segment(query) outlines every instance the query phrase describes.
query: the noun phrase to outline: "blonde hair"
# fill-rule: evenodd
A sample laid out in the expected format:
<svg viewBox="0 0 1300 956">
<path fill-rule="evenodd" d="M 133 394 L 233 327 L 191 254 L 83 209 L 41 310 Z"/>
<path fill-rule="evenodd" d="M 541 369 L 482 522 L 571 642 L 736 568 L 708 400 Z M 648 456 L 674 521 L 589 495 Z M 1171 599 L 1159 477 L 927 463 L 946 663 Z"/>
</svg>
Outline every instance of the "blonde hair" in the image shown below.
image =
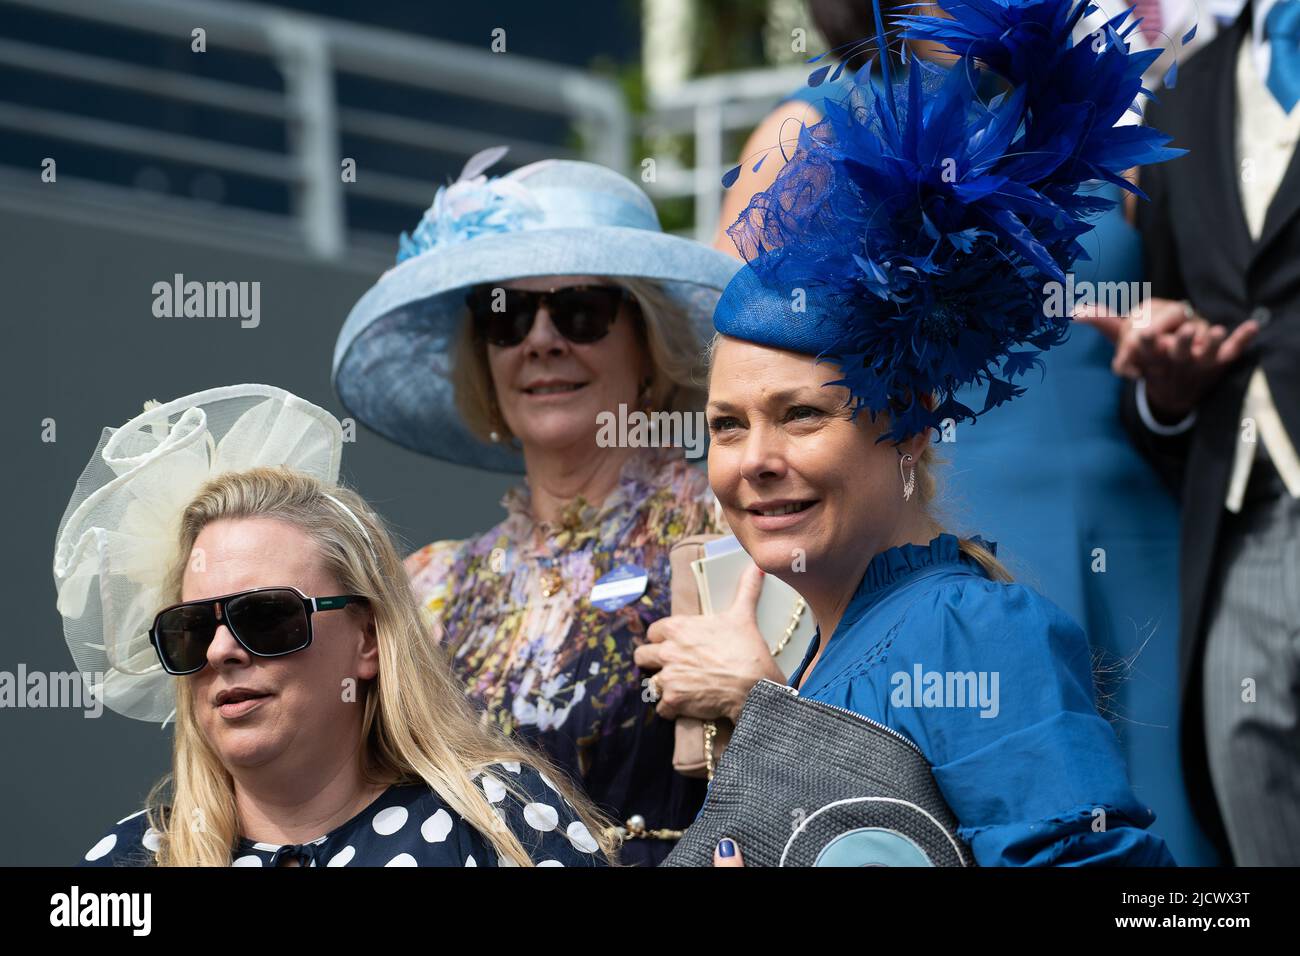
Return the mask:
<svg viewBox="0 0 1300 956">
<path fill-rule="evenodd" d="M 655 281 L 626 277 L 608 277 L 608 281 L 628 292 L 634 303 L 631 316 L 636 325 L 638 340 L 650 359 L 649 411 L 696 411 L 705 405 L 705 392 L 700 383 L 704 371 L 698 335 L 686 310 Z M 477 334 L 466 312 L 455 346 L 450 377 L 457 409 L 472 434 L 489 441 L 494 431 L 501 442 L 513 437 L 499 410 L 487 355 L 487 342 Z"/>
<path fill-rule="evenodd" d="M 362 776 L 369 785 L 423 782 L 488 841 L 501 859 L 527 866 L 533 863 L 471 776 L 493 763 L 519 762 L 541 770 L 561 791 L 608 858 L 615 851 L 606 820 L 541 756 L 482 723 L 459 687 L 441 649 L 433 643 L 422 622 L 401 561 L 382 522 L 358 494 L 346 488 L 327 487 L 310 476 L 287 468 L 263 468 L 224 474 L 206 484 L 182 514 L 179 559 L 168 580 L 171 599 L 179 602 L 184 569 L 196 539 L 204 527 L 216 520 L 253 517 L 277 519 L 299 528 L 317 544 L 323 569 L 335 578 L 342 592 L 366 597 L 369 608 L 349 606 L 344 613 L 371 614 L 378 647 L 378 677 L 364 683 Z M 197 723 L 187 677 L 179 677 L 172 771 L 152 789 L 148 803 L 150 824 L 162 834 L 156 860 L 160 866 L 228 865 L 240 831 L 232 778 Z"/>
<path fill-rule="evenodd" d="M 944 532 L 943 524 L 935 517 L 932 506 L 939 494 L 939 484 L 935 473 L 938 467 L 945 463 L 938 455 L 932 444 L 927 444 L 915 461 L 916 481 L 914 492 L 923 516 L 936 530 L 936 534 Z M 978 563 L 990 579 L 1006 583 L 1014 581 L 1010 572 L 988 548 L 972 538 L 958 536 L 959 551 Z M 715 333 L 704 350 L 703 361 L 706 368 L 711 372 L 717 346 L 722 337 L 719 333 Z M 888 417 L 881 414 L 877 420 Z"/>
<path fill-rule="evenodd" d="M 926 517 L 942 531 L 942 525 L 933 515 L 931 506 L 938 496 L 938 482 L 935 472 L 938 467 L 946 463 L 937 453 L 933 444 L 927 443 L 916 461 L 916 482 L 915 493 L 919 505 Z M 984 545 L 972 538 L 958 536 L 959 551 L 980 565 L 989 579 L 1010 584 L 1014 579 L 1003 563 Z"/>
</svg>

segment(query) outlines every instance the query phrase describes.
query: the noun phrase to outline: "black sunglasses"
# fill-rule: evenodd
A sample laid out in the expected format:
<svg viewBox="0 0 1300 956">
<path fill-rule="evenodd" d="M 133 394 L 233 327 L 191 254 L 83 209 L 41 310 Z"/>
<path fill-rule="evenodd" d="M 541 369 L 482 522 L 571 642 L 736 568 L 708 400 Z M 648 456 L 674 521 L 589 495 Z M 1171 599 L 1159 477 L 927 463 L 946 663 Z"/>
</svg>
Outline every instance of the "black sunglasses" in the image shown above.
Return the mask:
<svg viewBox="0 0 1300 956">
<path fill-rule="evenodd" d="M 570 342 L 584 344 L 594 343 L 606 336 L 624 301 L 634 301 L 625 289 L 617 286 L 572 286 L 546 291 L 530 291 L 485 285 L 476 287 L 467 294 L 466 301 L 476 328 L 488 342 L 499 347 L 513 347 L 523 342 L 530 332 L 538 310 L 545 303 L 549 317 L 561 335 Z"/>
<path fill-rule="evenodd" d="M 151 640 L 165 670 L 172 675 L 193 674 L 207 665 L 207 653 L 219 626 L 224 624 L 238 643 L 251 654 L 260 657 L 278 657 L 306 649 L 312 642 L 311 616 L 317 612 L 339 609 L 351 604 L 367 601 L 363 596 L 351 595 L 311 598 L 292 587 L 268 587 L 247 590 L 208 599 L 177 604 L 158 612 L 150 632 Z"/>
</svg>

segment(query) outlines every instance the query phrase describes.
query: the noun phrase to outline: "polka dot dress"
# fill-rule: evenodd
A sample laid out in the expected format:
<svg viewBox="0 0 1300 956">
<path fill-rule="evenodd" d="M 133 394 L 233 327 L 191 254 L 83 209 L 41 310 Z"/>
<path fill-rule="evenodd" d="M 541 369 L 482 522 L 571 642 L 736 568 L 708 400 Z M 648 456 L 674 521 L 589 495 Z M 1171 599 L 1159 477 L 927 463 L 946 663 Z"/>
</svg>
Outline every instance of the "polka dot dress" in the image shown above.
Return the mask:
<svg viewBox="0 0 1300 956">
<path fill-rule="evenodd" d="M 392 786 L 356 816 L 319 839 L 304 844 L 279 846 L 240 839 L 232 853 L 233 867 L 281 866 L 296 859 L 301 866 L 438 867 L 513 866 L 513 862 L 498 856 L 487 839 L 444 804 L 440 797 L 423 784 Z M 534 863 L 540 866 L 598 866 L 607 864 L 592 834 L 548 779 L 535 769 L 517 763 L 496 764 L 473 776 L 504 825 L 515 834 Z M 160 838 L 142 811 L 123 819 L 85 854 L 80 866 L 152 866 Z"/>
</svg>

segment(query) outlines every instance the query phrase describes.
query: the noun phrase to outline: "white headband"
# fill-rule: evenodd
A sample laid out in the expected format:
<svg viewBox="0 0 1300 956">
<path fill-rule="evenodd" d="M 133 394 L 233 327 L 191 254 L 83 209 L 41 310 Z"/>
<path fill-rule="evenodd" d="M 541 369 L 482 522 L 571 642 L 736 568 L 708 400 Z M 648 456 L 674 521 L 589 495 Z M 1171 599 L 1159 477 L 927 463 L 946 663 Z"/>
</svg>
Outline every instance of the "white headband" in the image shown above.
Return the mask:
<svg viewBox="0 0 1300 956">
<path fill-rule="evenodd" d="M 323 493 L 323 497 L 330 501 L 348 516 L 349 516 L 361 531 L 367 543 L 373 550 L 374 546 L 366 529 L 355 513 L 342 502 L 331 495 Z"/>
</svg>

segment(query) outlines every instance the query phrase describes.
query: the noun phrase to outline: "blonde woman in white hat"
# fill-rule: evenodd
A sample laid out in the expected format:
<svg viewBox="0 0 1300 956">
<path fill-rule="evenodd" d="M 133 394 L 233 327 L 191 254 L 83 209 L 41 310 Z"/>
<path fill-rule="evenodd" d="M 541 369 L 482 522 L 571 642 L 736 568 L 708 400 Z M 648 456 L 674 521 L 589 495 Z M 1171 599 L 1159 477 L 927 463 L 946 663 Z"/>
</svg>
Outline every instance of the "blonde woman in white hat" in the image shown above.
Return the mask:
<svg viewBox="0 0 1300 956">
<path fill-rule="evenodd" d="M 425 632 L 384 524 L 356 493 L 337 485 L 342 432 L 329 413 L 277 388 L 248 385 L 210 390 L 149 409 L 119 429 L 106 429 L 59 526 L 54 567 L 67 642 L 80 669 L 109 709 L 140 720 L 175 722 L 172 769 L 139 812 L 123 819 L 87 851 L 88 865 L 403 866 L 592 865 L 607 861 L 605 823 L 543 758 L 479 724 Z"/>
</svg>

